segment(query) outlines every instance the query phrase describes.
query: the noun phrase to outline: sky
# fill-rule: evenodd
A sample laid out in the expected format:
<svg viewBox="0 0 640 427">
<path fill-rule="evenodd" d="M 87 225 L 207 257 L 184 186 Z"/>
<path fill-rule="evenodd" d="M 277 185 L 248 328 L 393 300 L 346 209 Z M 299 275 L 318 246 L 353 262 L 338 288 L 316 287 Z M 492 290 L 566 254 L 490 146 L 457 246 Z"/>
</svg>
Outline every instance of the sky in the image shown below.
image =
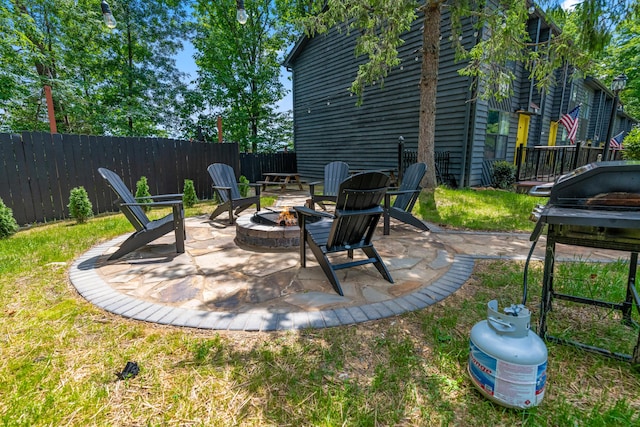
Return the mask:
<svg viewBox="0 0 640 427">
<path fill-rule="evenodd" d="M 176 56 L 176 64 L 180 71 L 184 72 L 190 75 L 190 79 L 196 77 L 196 71 L 197 67 L 193 58 L 194 49 L 192 44 L 185 40 L 183 51 Z M 281 71 L 280 80 L 284 86 L 289 92 L 277 105 L 278 111 L 284 112 L 292 110 L 292 94 L 291 89 L 292 85 L 290 79 L 291 73 L 286 71 L 285 67 L 281 67 Z"/>
</svg>

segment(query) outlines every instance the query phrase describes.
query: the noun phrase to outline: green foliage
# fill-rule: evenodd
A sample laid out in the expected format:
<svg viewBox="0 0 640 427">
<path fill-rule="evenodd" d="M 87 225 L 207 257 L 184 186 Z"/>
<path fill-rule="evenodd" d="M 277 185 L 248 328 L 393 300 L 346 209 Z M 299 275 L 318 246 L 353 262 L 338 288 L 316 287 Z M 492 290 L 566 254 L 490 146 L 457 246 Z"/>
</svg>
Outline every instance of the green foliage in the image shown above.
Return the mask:
<svg viewBox="0 0 640 427">
<path fill-rule="evenodd" d="M 77 223 L 85 223 L 87 219 L 93 216 L 92 206 L 87 193 L 84 187 L 80 186 L 72 189 L 70 193 L 68 208 L 72 218 L 75 218 Z"/>
<path fill-rule="evenodd" d="M 194 206 L 198 202 L 198 198 L 197 198 L 193 181 L 189 179 L 184 179 L 183 198 L 183 203 L 185 207 L 190 208 Z"/>
<path fill-rule="evenodd" d="M 629 19 L 622 22 L 617 28 L 613 38 L 606 50 L 606 56 L 599 61 L 598 68 L 599 75 L 603 76 L 603 81 L 610 82 L 618 75 L 624 71 L 628 79 L 626 88 L 620 92 L 620 98 L 626 113 L 636 118 L 640 117 L 640 70 L 637 65 L 640 61 L 640 21 L 637 19 Z"/>
<path fill-rule="evenodd" d="M 622 151 L 622 155 L 625 160 L 640 160 L 640 127 L 636 126 L 626 135 L 624 139 L 622 144 L 624 148 Z"/>
<path fill-rule="evenodd" d="M 493 164 L 492 185 L 497 188 L 502 189 L 511 189 L 516 180 L 515 173 L 516 175 L 516 166 L 513 164 L 506 161 L 498 161 Z"/>
<path fill-rule="evenodd" d="M 150 191 L 147 179 L 144 175 L 136 182 L 136 189 L 135 198 L 138 203 L 152 203 Z M 150 206 L 141 206 L 146 213 L 150 210 Z"/>
<path fill-rule="evenodd" d="M 13 216 L 13 213 L 11 209 L 5 205 L 2 199 L 0 199 L 0 239 L 6 238 L 15 233 L 19 228 L 18 224 Z"/>
<path fill-rule="evenodd" d="M 174 55 L 181 49 L 185 34 L 186 6 L 184 2 L 139 2 L 126 0 L 114 2 L 110 5 L 119 26 L 111 31 L 104 26 L 98 1 L 78 0 L 71 4 L 66 0 L 22 0 L 0 3 L 0 57 L 4 58 L 0 77 L 0 99 L 3 107 L 0 111 L 0 131 L 49 130 L 49 125 L 43 83 L 51 86 L 58 132 L 144 136 L 164 136 L 175 120 L 175 105 L 185 87 L 175 64 Z"/>
<path fill-rule="evenodd" d="M 242 174 L 239 178 L 239 191 L 242 197 L 247 197 L 249 192 L 249 187 L 250 189 L 249 183 L 250 181 L 243 175 Z"/>
<path fill-rule="evenodd" d="M 194 7 L 197 18 L 193 43 L 197 50 L 196 63 L 200 70 L 198 85 L 187 97 L 188 107 L 182 112 L 186 124 L 194 130 L 198 124 L 202 128 L 207 140 L 215 140 L 216 119 L 218 115 L 222 116 L 224 127 L 224 136 L 226 140 L 238 142 L 242 151 L 258 152 L 261 148 L 284 142 L 293 127 L 290 115 L 276 112 L 275 104 L 287 93 L 279 78 L 283 53 L 287 50 L 298 34 L 289 25 L 280 19 L 278 13 L 286 7 L 275 8 L 273 2 L 246 0 L 244 5 L 250 17 L 244 26 L 236 21 L 236 2 L 232 0 L 215 1 L 198 0 Z M 208 116 L 202 111 L 213 111 Z"/>
</svg>

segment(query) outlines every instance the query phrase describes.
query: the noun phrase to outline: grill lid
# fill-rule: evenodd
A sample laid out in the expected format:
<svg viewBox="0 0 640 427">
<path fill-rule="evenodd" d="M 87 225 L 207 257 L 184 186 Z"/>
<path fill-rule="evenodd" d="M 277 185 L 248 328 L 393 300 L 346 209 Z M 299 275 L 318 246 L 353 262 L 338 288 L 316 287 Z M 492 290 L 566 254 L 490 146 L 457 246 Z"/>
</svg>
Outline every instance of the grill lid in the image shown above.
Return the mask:
<svg viewBox="0 0 640 427">
<path fill-rule="evenodd" d="M 558 178 L 550 190 L 548 204 L 536 210 L 533 215 L 539 219 L 529 240 L 534 240 L 538 238 L 542 231 L 544 224 L 564 224 L 573 226 L 624 228 L 640 228 L 640 161 L 612 161 L 588 164 Z"/>
<path fill-rule="evenodd" d="M 624 207 L 637 208 L 640 197 L 640 161 L 613 161 L 592 163 L 576 169 L 570 173 L 559 177 L 551 189 L 549 197 L 549 205 L 566 207 L 595 209 L 600 206 L 610 208 L 615 207 Z"/>
</svg>

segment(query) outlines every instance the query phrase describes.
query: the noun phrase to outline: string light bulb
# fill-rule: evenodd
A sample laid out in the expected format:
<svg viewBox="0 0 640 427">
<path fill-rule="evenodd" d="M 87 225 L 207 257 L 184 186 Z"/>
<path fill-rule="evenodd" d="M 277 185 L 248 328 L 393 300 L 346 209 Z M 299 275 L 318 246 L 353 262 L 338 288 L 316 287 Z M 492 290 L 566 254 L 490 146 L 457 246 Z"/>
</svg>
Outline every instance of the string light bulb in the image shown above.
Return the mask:
<svg viewBox="0 0 640 427">
<path fill-rule="evenodd" d="M 236 18 L 239 23 L 243 25 L 247 22 L 248 18 L 248 15 L 244 7 L 244 0 L 237 0 L 237 11 Z"/>
<path fill-rule="evenodd" d="M 110 29 L 111 29 L 115 28 L 117 24 L 115 18 L 114 18 L 109 5 L 105 0 L 102 0 L 101 4 L 101 8 L 105 25 Z"/>
</svg>

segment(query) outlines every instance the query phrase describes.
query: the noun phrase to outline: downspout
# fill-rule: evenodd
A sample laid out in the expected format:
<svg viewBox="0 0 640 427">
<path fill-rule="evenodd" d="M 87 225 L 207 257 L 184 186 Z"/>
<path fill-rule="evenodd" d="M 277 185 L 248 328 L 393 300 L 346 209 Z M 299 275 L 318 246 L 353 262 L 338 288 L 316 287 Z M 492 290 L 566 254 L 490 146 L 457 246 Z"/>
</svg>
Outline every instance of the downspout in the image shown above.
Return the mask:
<svg viewBox="0 0 640 427">
<path fill-rule="evenodd" d="M 546 135 L 546 141 L 543 142 L 542 136 L 543 134 L 542 130 L 545 128 L 546 124 L 545 116 L 547 108 L 547 90 L 543 89 L 541 93 L 540 104 L 540 117 L 539 121 L 540 125 L 539 128 L 539 132 L 538 145 L 540 146 L 549 145 L 549 138 L 551 131 L 550 127 L 550 123 L 548 123 L 549 127 L 549 134 Z M 549 46 L 551 42 L 551 28 L 548 33 L 547 42 L 547 46 Z"/>
<path fill-rule="evenodd" d="M 567 83 L 568 71 L 568 62 L 565 62 L 565 64 L 563 74 L 563 84 L 561 98 L 561 103 L 559 111 L 559 116 L 556 121 L 559 121 L 563 114 L 562 112 L 563 110 L 565 99 Z M 568 108 L 568 103 L 567 105 L 567 110 Z"/>
<path fill-rule="evenodd" d="M 464 137 L 461 164 L 464 166 L 461 168 L 460 179 L 460 185 L 463 187 L 469 187 L 468 177 L 470 175 L 466 172 L 470 169 L 469 159 L 473 158 L 470 154 L 472 150 L 473 143 L 472 130 L 476 126 L 471 126 L 472 108 L 472 103 L 476 103 L 474 101 L 477 89 L 468 90 L 468 93 L 466 101 L 464 133 Z M 467 78 L 469 88 L 473 82 L 470 76 Z"/>
<path fill-rule="evenodd" d="M 476 103 L 477 88 L 477 86 L 472 90 L 468 91 L 466 102 L 465 116 L 464 135 L 462 155 L 461 163 L 462 165 L 459 182 L 462 187 L 469 187 L 469 176 L 471 174 L 466 172 L 470 170 L 470 163 L 473 156 L 471 155 L 473 148 L 473 130 L 476 126 L 471 126 L 471 121 L 472 117 L 475 117 L 475 108 L 472 114 L 472 103 Z M 481 31 L 478 31 L 476 38 L 475 45 L 477 45 L 482 36 Z M 469 88 L 471 88 L 473 83 L 471 77 L 467 78 Z"/>
<path fill-rule="evenodd" d="M 537 23 L 536 35 L 535 48 L 535 52 L 539 51 L 538 46 L 540 39 L 541 20 L 538 16 Z M 534 84 L 534 80 L 533 79 L 529 79 L 530 84 L 528 100 L 528 104 L 526 108 L 527 111 L 529 111 L 533 95 Z"/>
<path fill-rule="evenodd" d="M 295 114 L 296 108 L 296 91 L 294 90 L 295 78 L 295 74 L 294 69 L 288 66 L 285 66 L 285 70 L 291 73 L 292 93 L 292 106 L 291 110 L 292 114 L 293 132 L 292 131 L 293 139 L 293 150 L 297 152 L 297 145 L 296 136 L 297 132 L 295 132 L 296 127 L 296 112 Z M 296 158 L 297 160 L 297 155 Z"/>
</svg>

